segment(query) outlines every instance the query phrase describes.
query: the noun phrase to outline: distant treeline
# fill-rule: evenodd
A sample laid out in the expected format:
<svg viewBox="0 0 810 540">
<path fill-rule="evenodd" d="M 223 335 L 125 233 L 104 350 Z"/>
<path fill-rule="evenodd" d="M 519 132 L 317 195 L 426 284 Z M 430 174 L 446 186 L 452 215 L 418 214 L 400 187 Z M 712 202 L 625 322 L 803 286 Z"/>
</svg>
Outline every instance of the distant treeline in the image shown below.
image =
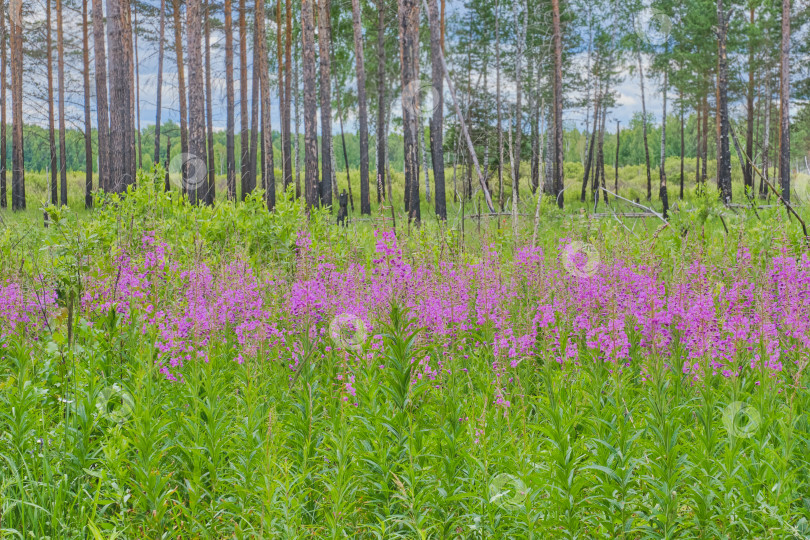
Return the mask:
<svg viewBox="0 0 810 540">
<path fill-rule="evenodd" d="M 24 127 L 25 137 L 25 170 L 44 172 L 49 169 L 48 140 L 48 130 L 33 124 Z M 620 137 L 619 165 L 642 165 L 645 161 L 643 144 L 641 115 L 637 115 L 627 126 L 621 126 Z M 66 161 L 68 171 L 86 171 L 83 131 L 69 128 L 66 132 Z M 586 137 L 585 131 L 575 128 L 564 132 L 565 161 L 583 163 L 585 159 Z M 792 127 L 792 155 L 798 158 L 810 154 L 810 123 L 802 119 L 809 114 L 801 114 Z M 179 124 L 168 122 L 161 127 L 161 162 L 166 163 L 167 137 L 171 139 L 172 158 L 178 156 L 180 151 Z M 391 169 L 402 173 L 404 163 L 402 135 L 393 133 L 389 137 L 388 151 Z M 670 116 L 667 123 L 667 156 L 680 156 L 680 117 Z M 217 130 L 214 134 L 214 149 L 215 169 L 217 174 L 224 174 L 226 157 L 226 132 Z M 686 158 L 696 158 L 696 142 L 695 116 L 685 117 L 684 152 Z M 141 141 L 144 168 L 151 168 L 154 154 L 154 125 L 142 130 Z M 345 133 L 346 153 L 350 169 L 358 169 L 360 162 L 360 141 L 355 133 Z M 455 144 L 456 126 L 451 123 L 447 128 L 447 137 L 444 144 L 447 165 L 452 167 Z M 648 124 L 648 140 L 651 155 L 658 155 L 660 147 L 660 124 Z M 605 137 L 605 162 L 613 166 L 615 159 L 616 141 L 614 123 L 612 135 Z M 342 139 L 339 133 L 333 138 L 336 155 L 337 170 L 345 173 L 345 163 Z M 280 134 L 274 130 L 273 137 L 276 165 L 281 161 Z M 241 166 L 241 152 L 240 137 L 235 137 L 237 172 Z M 529 137 L 523 137 L 523 156 L 530 155 L 531 151 Z M 375 155 L 376 143 L 373 135 L 370 139 L 372 163 L 377 159 Z M 497 142 L 492 129 L 490 138 L 493 160 Z M 303 132 L 298 145 L 303 167 Z M 715 145 L 709 145 L 709 158 L 714 159 Z M 9 168 L 12 159 L 11 145 L 7 145 Z M 93 134 L 94 152 L 97 146 L 96 133 L 94 129 Z M 483 154 L 483 141 L 477 146 Z M 460 163 L 464 164 L 464 156 L 460 156 Z M 97 172 L 97 162 L 92 166 Z M 497 162 L 491 160 L 491 165 L 495 166 Z M 651 115 L 650 122 L 656 120 Z"/>
</svg>

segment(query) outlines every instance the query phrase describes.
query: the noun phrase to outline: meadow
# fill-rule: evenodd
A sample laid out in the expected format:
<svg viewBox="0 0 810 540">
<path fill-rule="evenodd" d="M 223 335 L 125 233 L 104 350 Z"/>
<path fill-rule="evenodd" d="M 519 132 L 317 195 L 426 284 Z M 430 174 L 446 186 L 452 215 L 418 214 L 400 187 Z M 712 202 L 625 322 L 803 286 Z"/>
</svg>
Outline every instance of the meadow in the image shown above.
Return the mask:
<svg viewBox="0 0 810 540">
<path fill-rule="evenodd" d="M 95 210 L 46 207 L 48 228 L 39 209 L 3 215 L 0 243 L 0 536 L 11 538 L 810 538 L 810 436 L 807 364 L 810 360 L 810 254 L 801 226 L 770 199 L 759 210 L 728 209 L 690 189 L 666 224 L 660 219 L 595 219 L 591 203 L 579 204 L 576 175 L 572 173 L 564 211 L 544 198 L 535 226 L 535 198 L 523 197 L 518 217 L 476 218 L 478 202 L 452 206 L 447 224 L 423 216 L 422 227 L 410 227 L 403 212 L 383 206 L 339 229 L 326 209 L 306 215 L 302 203 L 287 195 L 270 215 L 256 194 L 243 203 L 193 208 L 176 192 L 162 193 L 162 172 L 139 175 L 138 189 L 122 197 L 98 197 Z M 641 169 L 621 170 L 623 196 L 643 199 Z M 807 205 L 796 208 L 807 221 Z"/>
</svg>

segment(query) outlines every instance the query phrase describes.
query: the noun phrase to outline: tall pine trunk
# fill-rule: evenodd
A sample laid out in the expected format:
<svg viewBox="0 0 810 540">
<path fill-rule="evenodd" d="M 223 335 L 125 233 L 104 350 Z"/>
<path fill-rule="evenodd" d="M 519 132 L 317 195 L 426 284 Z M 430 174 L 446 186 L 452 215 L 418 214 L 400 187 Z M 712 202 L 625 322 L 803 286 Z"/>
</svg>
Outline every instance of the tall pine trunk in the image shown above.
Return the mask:
<svg viewBox="0 0 810 540">
<path fill-rule="evenodd" d="M 91 103 L 90 71 L 89 50 L 88 5 L 88 0 L 82 0 L 82 48 L 84 107 L 84 122 L 85 162 L 85 208 L 90 209 L 93 205 L 92 191 L 93 189 L 93 161 L 92 138 Z"/>
<path fill-rule="evenodd" d="M 292 91 L 292 5 L 291 0 L 286 0 L 285 44 L 284 53 L 285 54 L 284 63 L 285 72 L 284 77 L 284 105 L 282 115 L 282 125 L 283 135 L 282 152 L 284 183 L 285 188 L 293 182 L 292 169 L 292 144 L 291 121 Z M 296 196 L 300 196 L 300 193 L 296 192 Z"/>
<path fill-rule="evenodd" d="M 93 32 L 96 94 L 97 110 L 97 132 L 99 187 L 104 190 L 109 191 L 111 187 L 109 173 L 110 162 L 109 143 L 110 131 L 108 98 L 107 67 L 104 20 L 102 0 L 93 0 Z"/>
<path fill-rule="evenodd" d="M 406 189 L 408 189 L 408 211 L 409 221 L 417 225 L 421 222 L 419 191 L 418 133 L 419 119 L 419 78 L 418 67 L 419 53 L 418 49 L 419 23 L 419 9 L 417 0 L 399 0 L 398 6 L 400 41 L 401 79 L 403 91 L 402 102 L 404 145 L 404 168 Z M 359 27 L 356 31 L 356 36 L 359 32 Z M 355 4 L 359 1 L 353 0 Z M 356 37 L 356 42 L 360 40 Z"/>
<path fill-rule="evenodd" d="M 668 71 L 668 65 L 665 65 L 664 70 L 663 98 L 662 115 L 662 126 L 661 137 L 659 171 L 659 197 L 663 205 L 663 216 L 666 218 L 668 214 L 669 206 L 666 170 L 666 131 L 667 109 Z"/>
<path fill-rule="evenodd" d="M 360 198 L 361 214 L 371 214 L 369 187 L 368 126 L 367 104 L 365 84 L 366 84 L 365 67 L 362 37 L 362 21 L 359 0 L 352 0 L 352 15 L 357 84 L 359 133 L 360 145 Z"/>
<path fill-rule="evenodd" d="M 555 133 L 554 142 L 553 181 L 553 191 L 560 209 L 564 207 L 564 199 L 563 195 L 564 185 L 563 146 L 563 100 L 562 77 L 562 42 L 559 0 L 552 0 L 553 38 L 554 60 L 554 128 Z"/>
<path fill-rule="evenodd" d="M 430 123 L 430 145 L 434 178 L 435 200 L 435 213 L 440 220 L 447 220 L 444 155 L 443 157 L 443 123 L 444 101 L 443 96 L 444 92 L 442 58 L 441 32 L 438 9 L 436 0 L 428 0 L 428 8 L 430 15 L 431 74 L 433 89 L 433 111 Z"/>
<path fill-rule="evenodd" d="M 162 104 L 162 93 L 163 77 L 164 55 L 165 23 L 165 0 L 160 0 L 159 32 L 158 41 L 158 65 L 156 95 L 156 114 L 155 135 L 154 164 L 160 163 L 160 147 Z"/>
<path fill-rule="evenodd" d="M 377 0 L 378 21 L 377 34 L 377 92 L 378 100 L 376 130 L 377 157 L 376 170 L 378 204 L 386 197 L 385 180 L 385 161 L 387 146 L 387 142 L 385 130 L 386 126 L 386 107 L 387 91 L 385 86 L 386 78 L 385 67 L 385 0 Z"/>
<path fill-rule="evenodd" d="M 754 126 L 754 94 L 755 90 L 754 81 L 754 40 L 751 34 L 749 34 L 748 53 L 748 82 L 746 99 L 747 111 L 746 152 L 747 157 L 743 168 L 745 188 L 748 195 L 753 196 L 754 185 L 753 170 Z M 755 21 L 755 8 L 753 2 L 750 7 L 750 27 L 749 31 L 752 33 Z"/>
<path fill-rule="evenodd" d="M 515 135 L 514 139 L 515 147 L 514 151 L 515 155 L 513 175 L 513 196 L 518 203 L 520 197 L 520 174 L 521 156 L 522 118 L 523 114 L 522 105 L 522 69 L 523 53 L 525 46 L 525 39 L 528 21 L 528 8 L 526 0 L 523 0 L 524 11 L 522 25 L 519 21 L 518 12 L 518 2 L 513 2 L 513 13 L 514 21 L 517 32 L 517 45 L 515 65 L 516 98 L 515 119 Z"/>
<path fill-rule="evenodd" d="M 60 157 L 59 161 L 60 175 L 60 203 L 65 206 L 68 204 L 67 191 L 66 138 L 65 100 L 64 51 L 63 18 L 62 7 L 62 0 L 55 0 L 57 29 L 57 66 L 59 109 L 59 143 Z"/>
<path fill-rule="evenodd" d="M 180 115 L 180 128 L 181 150 L 182 155 L 189 154 L 188 137 L 188 117 L 184 61 L 182 31 L 181 6 L 181 0 L 173 0 L 173 6 L 175 45 L 175 49 L 177 64 L 178 92 Z M 181 175 L 183 184 L 182 188 L 185 193 L 187 186 L 186 187 L 187 172 L 186 163 L 187 159 L 183 159 Z"/>
<path fill-rule="evenodd" d="M 251 95 L 251 123 L 249 157 L 249 180 L 248 193 L 252 192 L 257 186 L 258 152 L 259 140 L 259 134 L 261 130 L 261 120 L 259 114 L 261 96 L 260 91 L 261 47 L 260 43 L 264 37 L 260 35 L 258 27 L 263 15 L 260 10 L 262 5 L 261 1 L 254 1 L 254 8 L 253 49 L 253 63 Z"/>
<path fill-rule="evenodd" d="M 720 151 L 717 159 L 718 179 L 721 199 L 725 205 L 730 203 L 732 198 L 731 171 L 731 159 L 729 143 L 729 125 L 727 87 L 728 83 L 727 76 L 727 58 L 726 45 L 727 23 L 722 0 L 717 0 L 718 29 L 718 44 L 719 48 L 718 61 L 718 95 L 719 99 L 718 108 L 720 123 Z"/>
<path fill-rule="evenodd" d="M 202 17 L 201 8 L 201 0 L 187 0 L 187 31 L 189 70 L 189 153 L 192 157 L 189 161 L 187 191 L 191 204 L 198 204 L 206 201 L 207 181 L 207 168 L 204 157 L 206 152 L 205 111 L 204 77 L 202 59 L 201 38 Z"/>
<path fill-rule="evenodd" d="M 236 173 L 235 150 L 235 100 L 234 63 L 232 0 L 224 0 L 225 62 L 226 94 L 226 180 L 228 200 L 236 201 Z"/>
<path fill-rule="evenodd" d="M 10 0 L 10 9 L 9 14 L 10 30 L 12 104 L 12 168 L 12 210 L 24 210 L 26 206 L 26 200 L 24 170 L 23 107 L 23 87 L 22 83 L 23 73 L 22 1 L 23 0 Z"/>
<path fill-rule="evenodd" d="M 331 43 L 330 0 L 319 0 L 318 29 L 318 37 L 320 72 L 321 138 L 321 155 L 322 177 L 320 197 L 322 205 L 332 207 L 332 154 L 331 67 L 330 55 Z"/>
<path fill-rule="evenodd" d="M 8 58 L 6 45 L 7 41 L 6 23 L 5 8 L 6 0 L 0 0 L 0 208 L 5 209 L 8 203 L 7 182 L 7 136 L 6 129 L 7 113 L 6 109 L 7 105 L 7 68 Z"/>
<path fill-rule="evenodd" d="M 302 0 L 301 8 L 303 70 L 304 98 L 305 159 L 305 176 L 304 183 L 305 199 L 307 210 L 317 206 L 319 200 L 318 175 L 317 136 L 316 70 L 315 47 L 314 9 L 312 4 L 313 0 Z"/>
<path fill-rule="evenodd" d="M 116 150 L 116 159 L 110 159 L 110 192 L 123 193 L 129 185 L 133 184 L 135 179 L 133 147 L 132 88 L 132 38 L 128 12 L 129 6 L 127 0 L 107 0 L 107 35 L 109 43 L 110 109 L 110 148 Z"/>
<path fill-rule="evenodd" d="M 216 175 L 214 149 L 213 120 L 213 95 L 211 71 L 211 58 L 210 35 L 211 22 L 210 21 L 211 0 L 205 0 L 204 8 L 205 12 L 204 34 L 205 60 L 206 115 L 208 170 L 206 192 L 206 203 L 210 205 L 214 202 L 216 195 Z"/>
<path fill-rule="evenodd" d="M 779 174 L 782 193 L 782 197 L 785 201 L 790 202 L 790 119 L 789 112 L 790 90 L 790 15 L 791 11 L 790 0 L 782 0 L 782 17 L 781 28 L 782 32 L 780 82 L 780 142 L 779 165 Z"/>
<path fill-rule="evenodd" d="M 259 63 L 261 94 L 262 142 L 261 148 L 262 154 L 262 183 L 265 195 L 265 202 L 268 210 L 273 210 L 276 203 L 276 197 L 273 147 L 272 138 L 271 109 L 271 102 L 268 65 L 268 51 L 265 30 L 265 0 L 256 0 L 260 7 L 256 10 L 260 14 L 257 24 L 257 31 L 262 38 L 257 42 L 260 48 Z"/>
<path fill-rule="evenodd" d="M 138 169 L 143 169 L 142 137 L 140 119 L 140 83 L 139 74 L 140 70 L 139 66 L 138 37 L 137 11 L 134 11 L 133 20 L 134 18 L 134 28 L 133 32 L 134 38 L 134 69 L 135 73 L 134 96 L 135 118 L 137 141 L 137 157 Z M 137 8 L 137 2 L 133 2 L 132 6 Z"/>
<path fill-rule="evenodd" d="M 641 51 L 639 47 L 637 50 L 637 61 L 639 73 L 642 111 L 642 134 L 645 157 L 647 184 L 647 191 L 646 200 L 651 200 L 652 187 L 651 180 L 651 172 L 649 151 L 647 131 L 646 103 L 645 96 L 644 77 Z"/>
<path fill-rule="evenodd" d="M 56 148 L 55 123 L 56 119 L 55 108 L 53 72 L 53 52 L 52 29 L 52 15 L 51 0 L 46 0 L 46 30 L 45 34 L 46 40 L 46 68 L 48 103 L 48 132 L 49 154 L 50 190 L 51 204 L 57 205 L 59 201 L 58 170 L 58 158 Z"/>
<path fill-rule="evenodd" d="M 498 151 L 498 169 L 499 203 L 500 209 L 503 213 L 504 207 L 503 165 L 504 159 L 504 146 L 502 126 L 502 117 L 503 115 L 501 97 L 501 67 L 500 44 L 500 1 L 496 0 L 495 9 L 495 48 L 496 70 L 496 105 L 497 127 Z"/>
<path fill-rule="evenodd" d="M 247 45 L 246 0 L 239 0 L 239 35 L 240 41 L 239 45 L 240 67 L 240 189 L 240 197 L 243 202 L 250 190 L 250 145 L 248 99 L 248 68 Z"/>
</svg>

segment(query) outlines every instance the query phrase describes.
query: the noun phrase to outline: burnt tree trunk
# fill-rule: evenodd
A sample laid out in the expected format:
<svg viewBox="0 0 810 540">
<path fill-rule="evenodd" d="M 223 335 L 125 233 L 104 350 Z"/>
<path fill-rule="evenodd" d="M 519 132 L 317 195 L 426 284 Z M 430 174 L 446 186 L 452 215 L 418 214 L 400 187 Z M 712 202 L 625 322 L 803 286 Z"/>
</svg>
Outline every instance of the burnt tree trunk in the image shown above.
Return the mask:
<svg viewBox="0 0 810 540">
<path fill-rule="evenodd" d="M 188 140 L 188 117 L 184 62 L 182 32 L 181 5 L 181 0 L 173 0 L 173 7 L 175 47 L 177 66 L 178 92 L 180 115 L 180 126 L 181 152 L 184 158 L 181 165 L 182 189 L 185 194 L 186 191 L 186 168 L 185 163 L 187 160 L 185 155 L 189 153 Z"/>
<path fill-rule="evenodd" d="M 6 78 L 8 58 L 6 42 L 7 42 L 6 20 L 5 11 L 6 0 L 0 0 L 0 208 L 6 209 L 8 204 L 7 181 L 7 113 L 6 109 L 7 105 L 7 76 Z"/>
<path fill-rule="evenodd" d="M 268 210 L 273 210 L 276 203 L 274 160 L 272 137 L 271 108 L 271 101 L 268 64 L 268 56 L 267 43 L 265 35 L 265 7 L 264 0 L 256 0 L 261 6 L 259 19 L 256 26 L 259 35 L 264 37 L 257 42 L 261 49 L 259 57 L 260 84 L 261 88 L 262 150 L 262 182 L 265 195 L 265 202 Z"/>
<path fill-rule="evenodd" d="M 224 0 L 225 62 L 226 94 L 226 183 L 229 200 L 236 201 L 236 175 L 235 148 L 235 88 L 233 59 L 234 55 L 233 34 L 232 0 Z"/>
<path fill-rule="evenodd" d="M 292 148 L 291 125 L 292 85 L 292 7 L 291 0 L 286 0 L 285 52 L 284 65 L 285 70 L 284 81 L 284 106 L 282 116 L 282 129 L 283 133 L 282 144 L 282 152 L 284 183 L 285 188 L 293 182 L 292 169 Z M 296 192 L 296 196 L 301 195 Z"/>
<path fill-rule="evenodd" d="M 56 116 L 55 111 L 55 106 L 53 76 L 53 52 L 52 29 L 52 15 L 51 0 L 46 0 L 46 29 L 45 33 L 46 47 L 46 69 L 48 104 L 48 132 L 49 154 L 50 192 L 50 196 L 51 204 L 57 205 L 59 201 L 58 168 L 58 158 L 56 148 L 55 123 Z"/>
</svg>

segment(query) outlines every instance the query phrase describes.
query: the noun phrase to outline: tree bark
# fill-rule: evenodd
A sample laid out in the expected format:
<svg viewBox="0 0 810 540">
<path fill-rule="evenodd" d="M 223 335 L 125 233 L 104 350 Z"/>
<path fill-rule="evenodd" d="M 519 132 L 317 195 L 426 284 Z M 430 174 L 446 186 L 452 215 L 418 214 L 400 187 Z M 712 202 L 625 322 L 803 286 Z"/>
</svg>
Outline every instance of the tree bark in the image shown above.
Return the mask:
<svg viewBox="0 0 810 540">
<path fill-rule="evenodd" d="M 322 179 L 320 197 L 322 205 L 331 208 L 332 204 L 332 121 L 331 98 L 331 61 L 330 57 L 331 45 L 331 24 L 330 19 L 331 11 L 330 0 L 319 0 L 318 33 L 320 74 L 321 136 L 321 151 Z"/>
<path fill-rule="evenodd" d="M 0 208 L 5 209 L 8 204 L 7 181 L 7 113 L 6 109 L 7 105 L 7 65 L 8 61 L 7 48 L 7 38 L 5 8 L 6 0 L 0 0 Z"/>
<path fill-rule="evenodd" d="M 618 187 L 618 181 L 619 173 L 618 175 L 619 163 L 620 134 L 620 121 L 616 120 L 617 125 L 616 130 L 616 151 L 614 165 L 614 194 L 618 195 L 619 192 Z"/>
<path fill-rule="evenodd" d="M 261 61 L 261 42 L 264 38 L 259 31 L 259 26 L 263 16 L 262 9 L 262 1 L 254 1 L 253 61 L 251 94 L 251 123 L 249 157 L 249 180 L 248 193 L 252 193 L 255 189 L 257 184 L 259 133 L 261 130 L 261 119 L 259 115 L 260 103 L 261 97 L 260 93 Z"/>
<path fill-rule="evenodd" d="M 498 163 L 499 204 L 502 213 L 504 210 L 504 196 L 503 173 L 504 148 L 502 124 L 501 81 L 500 35 L 500 24 L 499 20 L 500 8 L 500 1 L 496 0 L 495 9 L 495 48 L 496 70 L 496 105 L 497 127 L 498 149 L 499 156 Z"/>
<path fill-rule="evenodd" d="M 726 45 L 727 23 L 722 0 L 717 0 L 718 32 L 718 44 L 719 48 L 718 61 L 718 91 L 719 101 L 718 106 L 720 121 L 720 150 L 717 160 L 718 178 L 721 200 L 726 204 L 730 203 L 732 199 L 731 170 L 731 160 L 729 142 L 729 128 L 727 83 L 727 56 Z"/>
<path fill-rule="evenodd" d="M 175 45 L 175 49 L 177 64 L 178 92 L 180 115 L 180 127 L 181 153 L 185 155 L 189 153 L 188 138 L 188 117 L 184 61 L 182 33 L 181 4 L 182 0 L 173 0 L 173 6 L 174 25 Z M 187 173 L 185 159 L 183 159 L 181 174 L 182 178 L 182 189 L 185 194 Z"/>
<path fill-rule="evenodd" d="M 162 101 L 163 70 L 164 62 L 165 15 L 165 0 L 160 0 L 160 7 L 159 29 L 158 48 L 158 65 L 156 95 L 156 113 L 155 138 L 154 163 L 157 164 L 160 162 L 160 148 Z"/>
<path fill-rule="evenodd" d="M 211 53 L 210 40 L 211 24 L 210 20 L 211 0 L 205 0 L 204 8 L 205 12 L 204 34 L 205 60 L 206 113 L 208 170 L 206 192 L 206 203 L 210 205 L 213 204 L 216 196 L 216 176 L 214 146 L 213 123 L 213 94 L 211 72 Z"/>
<path fill-rule="evenodd" d="M 271 98 L 268 65 L 268 51 L 265 30 L 265 0 L 256 0 L 261 6 L 259 19 L 257 25 L 257 30 L 262 39 L 258 41 L 261 51 L 259 57 L 260 84 L 261 88 L 262 148 L 262 181 L 267 208 L 272 211 L 275 207 L 276 197 L 273 144 L 272 139 L 271 106 Z"/>
<path fill-rule="evenodd" d="M 110 149 L 116 149 L 116 159 L 110 159 L 110 190 L 114 193 L 122 193 L 133 183 L 135 178 L 133 148 L 132 87 L 132 48 L 132 37 L 129 25 L 128 4 L 127 0 L 107 0 L 107 35 L 109 43 L 110 109 Z"/>
<path fill-rule="evenodd" d="M 443 74 L 441 59 L 442 49 L 441 39 L 442 35 L 440 26 L 438 9 L 436 0 L 428 0 L 428 8 L 430 17 L 431 74 L 434 98 L 432 117 L 430 123 L 430 143 L 432 163 L 434 175 L 435 203 L 434 203 L 436 216 L 444 222 L 447 218 L 446 201 L 445 170 L 443 150 L 444 93 Z"/>
<path fill-rule="evenodd" d="M 190 204 L 198 204 L 206 201 L 207 181 L 207 167 L 205 163 L 206 149 L 204 79 L 202 60 L 201 39 L 202 16 L 201 9 L 201 0 L 187 0 L 187 29 L 189 73 L 189 153 L 192 157 L 189 161 L 189 169 L 193 169 L 188 176 L 188 193 Z"/>
<path fill-rule="evenodd" d="M 139 73 L 138 38 L 137 10 L 133 13 L 134 27 L 133 33 L 134 39 L 134 69 L 135 73 L 134 96 L 135 118 L 137 141 L 137 157 L 138 169 L 143 169 L 142 137 L 140 119 L 140 88 Z M 133 2 L 132 6 L 137 8 L 137 2 Z"/>
<path fill-rule="evenodd" d="M 88 0 L 82 0 L 82 50 L 83 72 L 84 109 L 84 122 L 85 162 L 85 209 L 91 209 L 93 205 L 92 189 L 93 191 L 93 161 L 92 138 L 91 103 L 90 72 L 89 49 L 88 8 Z"/>
<path fill-rule="evenodd" d="M 291 125 L 292 85 L 292 7 L 291 0 L 286 0 L 286 20 L 285 33 L 286 37 L 285 46 L 285 58 L 284 62 L 285 72 L 284 80 L 285 84 L 284 97 L 284 110 L 282 116 L 283 143 L 282 147 L 284 183 L 285 188 L 293 182 L 292 171 L 292 148 Z M 300 196 L 300 193 L 296 192 L 296 196 Z"/>
<path fill-rule="evenodd" d="M 385 159 L 387 147 L 387 140 L 385 131 L 386 121 L 385 117 L 387 93 L 385 83 L 385 0 L 377 0 L 378 19 L 377 38 L 377 58 L 378 62 L 377 71 L 377 85 L 378 103 L 376 133 L 377 155 L 376 174 L 377 182 L 378 204 L 386 198 L 385 179 Z"/>
<path fill-rule="evenodd" d="M 663 100 L 662 113 L 662 126 L 661 137 L 659 171 L 659 197 L 663 205 L 663 217 L 667 218 L 669 207 L 666 171 L 666 131 L 667 109 L 668 72 L 668 65 L 665 65 L 664 70 Z"/>
<path fill-rule="evenodd" d="M 419 26 L 419 8 L 417 0 L 399 0 L 398 6 L 400 41 L 401 79 L 403 91 L 402 102 L 404 145 L 404 170 L 406 187 L 409 191 L 408 196 L 408 210 L 409 222 L 413 223 L 418 226 L 421 221 L 419 190 L 418 134 L 419 118 L 419 74 L 418 70 L 419 52 L 418 48 Z M 359 41 L 359 28 L 357 28 L 355 41 Z M 352 0 L 355 5 L 359 0 Z"/>
<path fill-rule="evenodd" d="M 513 196 L 518 203 L 520 199 L 520 181 L 522 122 L 523 111 L 522 108 L 522 71 L 523 53 L 526 44 L 525 40 L 528 22 L 528 6 L 526 0 L 523 0 L 524 9 L 523 24 L 519 24 L 518 9 L 518 2 L 513 2 L 513 14 L 515 26 L 518 31 L 515 65 L 516 98 L 515 119 L 515 135 L 514 139 L 515 147 L 515 155 L 513 175 Z"/>
<path fill-rule="evenodd" d="M 22 1 L 23 0 L 10 0 L 10 9 L 9 14 L 10 30 L 12 96 L 12 168 L 12 210 L 25 210 L 26 204 L 24 157 L 23 121 L 23 87 L 22 83 L 23 73 Z"/>
<path fill-rule="evenodd" d="M 642 131 L 645 156 L 647 184 L 647 201 L 651 200 L 651 191 L 652 187 L 651 180 L 651 171 L 647 132 L 647 123 L 644 78 L 641 51 L 639 47 L 637 51 L 637 60 L 639 72 L 640 89 L 641 93 L 642 115 Z"/>
<path fill-rule="evenodd" d="M 747 112 L 746 153 L 748 157 L 745 163 L 743 169 L 745 188 L 749 196 L 753 196 L 754 184 L 752 158 L 753 160 L 754 134 L 754 93 L 755 89 L 754 82 L 754 40 L 751 34 L 749 33 L 748 53 L 748 82 L 746 100 Z M 750 7 L 750 26 L 749 31 L 752 33 L 755 21 L 755 8 L 753 2 Z"/>
<path fill-rule="evenodd" d="M 239 0 L 239 18 L 238 23 L 240 40 L 239 44 L 240 66 L 240 192 L 240 200 L 244 201 L 250 189 L 251 182 L 250 177 L 250 128 L 248 107 L 249 103 L 248 92 L 248 67 L 247 44 L 248 40 L 246 18 L 246 0 Z"/>
<path fill-rule="evenodd" d="M 781 28 L 782 32 L 780 82 L 780 134 L 779 174 L 782 193 L 782 197 L 786 202 L 790 203 L 790 119 L 789 112 L 790 90 L 790 15 L 791 11 L 790 0 L 782 0 L 782 17 Z"/>
<path fill-rule="evenodd" d="M 358 113 L 360 148 L 360 198 L 361 214 L 371 214 L 369 192 L 369 171 L 367 103 L 365 86 L 366 82 L 362 35 L 362 21 L 359 0 L 352 0 L 352 14 L 356 71 L 358 90 Z M 415 0 L 409 0 L 412 4 Z"/>
<path fill-rule="evenodd" d="M 684 171 L 685 149 L 684 122 L 684 101 L 683 92 L 681 89 L 680 94 L 680 188 L 679 199 L 683 201 L 684 195 Z"/>
<path fill-rule="evenodd" d="M 302 0 L 301 8 L 303 70 L 304 98 L 305 159 L 305 202 L 308 210 L 319 205 L 317 140 L 316 66 L 315 47 L 314 9 L 312 4 L 313 0 Z"/>
<path fill-rule="evenodd" d="M 562 42 L 559 0 L 552 0 L 553 37 L 554 59 L 554 126 L 555 134 L 553 174 L 554 178 L 553 189 L 559 208 L 564 208 L 564 199 L 563 195 L 564 185 L 563 146 L 563 100 L 562 77 Z"/>
<path fill-rule="evenodd" d="M 226 180 L 228 200 L 236 201 L 236 180 L 235 143 L 235 91 L 233 57 L 234 57 L 233 34 L 232 0 L 224 0 L 225 62 L 226 94 Z"/>
<path fill-rule="evenodd" d="M 64 44 L 63 27 L 62 0 L 55 0 L 57 29 L 57 73 L 59 89 L 58 93 L 59 103 L 59 141 L 60 157 L 59 161 L 60 175 L 60 203 L 64 206 L 68 205 L 67 192 L 66 148 L 65 93 L 64 60 Z"/>
<path fill-rule="evenodd" d="M 104 20 L 102 0 L 93 0 L 93 12 L 94 54 L 97 114 L 98 164 L 99 187 L 106 191 L 110 191 L 109 160 L 109 142 L 110 132 L 107 79 L 107 63 L 106 54 Z"/>
<path fill-rule="evenodd" d="M 58 158 L 56 148 L 55 123 L 56 116 L 55 111 L 55 106 L 53 76 L 53 52 L 52 29 L 52 15 L 51 0 L 46 0 L 46 30 L 45 34 L 46 40 L 46 68 L 47 84 L 48 106 L 48 131 L 49 153 L 50 191 L 51 204 L 55 206 L 59 201 L 58 168 Z"/>
</svg>

